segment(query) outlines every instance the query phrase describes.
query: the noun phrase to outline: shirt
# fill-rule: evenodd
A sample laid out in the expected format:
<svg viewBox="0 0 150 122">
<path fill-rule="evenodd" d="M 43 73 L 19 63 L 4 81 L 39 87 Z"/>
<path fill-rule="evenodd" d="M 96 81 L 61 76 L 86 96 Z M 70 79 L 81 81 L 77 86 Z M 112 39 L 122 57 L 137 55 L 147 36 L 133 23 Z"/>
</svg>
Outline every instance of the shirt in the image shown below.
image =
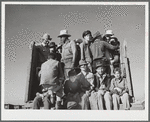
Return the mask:
<svg viewBox="0 0 150 122">
<path fill-rule="evenodd" d="M 77 52 L 75 41 L 73 41 L 67 40 L 66 42 L 62 47 L 62 60 L 63 60 L 67 59 L 72 58 L 72 62 L 75 63 L 76 56 Z"/>
<path fill-rule="evenodd" d="M 64 79 L 64 77 L 62 69 L 60 63 L 58 61 L 51 59 L 49 59 L 49 60 L 42 64 L 41 69 L 41 76 L 40 85 L 43 84 L 56 85 L 60 83 L 58 82 L 62 82 Z"/>
</svg>

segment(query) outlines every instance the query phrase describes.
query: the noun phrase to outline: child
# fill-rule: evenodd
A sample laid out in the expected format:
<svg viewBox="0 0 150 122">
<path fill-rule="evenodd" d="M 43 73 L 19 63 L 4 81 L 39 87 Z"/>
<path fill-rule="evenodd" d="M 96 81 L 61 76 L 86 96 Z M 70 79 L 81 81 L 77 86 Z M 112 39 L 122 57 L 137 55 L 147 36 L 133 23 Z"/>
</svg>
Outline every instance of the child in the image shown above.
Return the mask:
<svg viewBox="0 0 150 122">
<path fill-rule="evenodd" d="M 114 110 L 119 110 L 120 101 L 120 97 L 123 104 L 123 106 L 125 110 L 129 110 L 130 108 L 129 97 L 127 83 L 126 79 L 121 77 L 121 72 L 120 67 L 119 69 L 118 67 L 114 69 L 114 76 L 116 77 L 111 80 L 110 92 L 112 95 Z"/>
</svg>

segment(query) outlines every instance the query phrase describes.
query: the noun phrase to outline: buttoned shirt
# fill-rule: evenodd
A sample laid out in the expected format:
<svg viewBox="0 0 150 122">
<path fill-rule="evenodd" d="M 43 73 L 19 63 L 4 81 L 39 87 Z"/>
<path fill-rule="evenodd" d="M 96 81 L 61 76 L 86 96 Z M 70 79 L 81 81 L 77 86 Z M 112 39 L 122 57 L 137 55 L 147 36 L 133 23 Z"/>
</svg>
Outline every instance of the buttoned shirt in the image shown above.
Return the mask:
<svg viewBox="0 0 150 122">
<path fill-rule="evenodd" d="M 72 59 L 72 62 L 75 63 L 76 56 L 77 52 L 75 41 L 71 40 L 73 41 L 68 40 L 64 43 L 66 44 L 63 44 L 62 49 L 62 61 L 63 61 L 67 59 Z"/>
</svg>

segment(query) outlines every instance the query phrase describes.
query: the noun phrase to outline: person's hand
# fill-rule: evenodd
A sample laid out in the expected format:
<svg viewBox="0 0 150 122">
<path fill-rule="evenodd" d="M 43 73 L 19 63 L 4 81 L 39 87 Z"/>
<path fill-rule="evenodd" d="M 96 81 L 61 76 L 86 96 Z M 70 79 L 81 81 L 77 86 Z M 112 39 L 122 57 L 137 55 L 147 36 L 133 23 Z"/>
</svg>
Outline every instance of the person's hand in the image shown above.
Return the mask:
<svg viewBox="0 0 150 122">
<path fill-rule="evenodd" d="M 120 94 L 122 91 L 122 89 L 118 87 L 115 87 L 114 90 L 117 90 Z"/>
<path fill-rule="evenodd" d="M 29 49 L 32 49 L 34 44 L 36 43 L 33 41 L 31 41 L 29 47 Z"/>
</svg>

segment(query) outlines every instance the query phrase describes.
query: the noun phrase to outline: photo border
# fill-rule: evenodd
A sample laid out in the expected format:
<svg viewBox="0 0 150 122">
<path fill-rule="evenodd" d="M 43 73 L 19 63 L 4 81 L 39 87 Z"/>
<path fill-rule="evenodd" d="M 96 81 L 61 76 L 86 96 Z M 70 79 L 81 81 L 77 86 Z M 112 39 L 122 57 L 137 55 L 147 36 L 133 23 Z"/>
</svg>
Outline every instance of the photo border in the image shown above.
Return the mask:
<svg viewBox="0 0 150 122">
<path fill-rule="evenodd" d="M 52 5 L 56 5 L 51 3 L 58 3 L 58 1 L 56 2 L 51 2 L 53 1 L 48 2 L 44 3 L 46 2 L 14 2 L 10 1 L 12 2 L 3 2 L 1 3 L 2 7 L 1 12 L 2 22 L 1 29 L 1 44 L 2 48 L 1 55 L 1 65 L 2 69 L 1 74 L 1 99 L 1 119 L 4 120 L 22 120 L 22 118 L 26 118 L 23 120 L 37 120 L 37 116 L 42 113 L 45 112 L 45 115 L 42 114 L 42 118 L 38 118 L 38 120 L 85 120 L 98 120 L 96 121 L 102 120 L 100 121 L 107 120 L 122 120 L 122 116 L 115 119 L 113 118 L 115 118 L 114 113 L 116 115 L 120 113 L 125 117 L 127 121 L 134 120 L 145 120 L 146 117 L 148 121 L 149 106 L 148 103 L 150 103 L 146 101 L 146 97 L 147 98 L 149 102 L 149 96 L 147 91 L 147 88 L 149 92 L 149 82 L 145 82 L 145 110 L 135 111 L 134 110 L 128 111 L 108 111 L 110 110 L 104 111 L 100 111 L 100 113 L 99 114 L 104 117 L 106 118 L 104 119 L 100 118 L 95 114 L 95 110 L 90 111 L 84 110 L 80 111 L 72 110 L 71 111 L 65 110 L 56 110 L 51 112 L 46 110 L 40 110 L 42 111 L 34 110 L 35 111 L 29 110 L 5 110 L 3 106 L 4 106 L 4 86 L 5 72 L 2 71 L 4 71 L 5 61 L 4 57 L 5 53 L 5 9 L 5 5 L 9 4 L 13 5 L 16 4 L 20 5 L 19 4 L 46 5 L 49 3 Z M 140 5 L 144 3 L 146 9 L 145 12 L 146 13 L 145 18 L 145 40 L 147 40 L 145 44 L 145 78 L 146 80 L 144 81 L 149 81 L 149 56 L 149 42 L 148 44 L 149 38 L 149 6 L 148 2 L 129 2 L 131 3 L 130 5 Z M 74 3 L 74 5 L 78 5 L 76 4 L 80 3 L 80 5 L 86 5 L 89 3 L 89 5 L 97 5 L 97 3 L 106 3 L 103 5 L 114 5 L 114 4 L 116 2 L 85 2 L 79 2 L 79 1 Z M 66 2 L 62 1 L 64 2 L 59 2 L 58 6 L 59 5 L 66 5 L 66 3 L 70 5 L 73 2 Z M 115 5 L 123 5 L 130 3 L 128 2 L 117 2 Z M 56 119 L 55 115 L 57 115 L 58 114 L 58 111 L 64 118 L 56 116 L 58 117 Z M 109 117 L 107 116 L 111 114 L 114 116 L 109 116 L 111 118 L 107 118 Z M 76 117 L 76 116 L 80 117 L 79 119 L 73 118 Z M 87 116 L 87 114 L 89 115 L 96 115 L 94 116 Z M 145 116 L 143 119 L 142 115 L 146 115 Z M 52 118 L 53 115 L 55 118 Z M 81 113 L 83 114 L 81 117 Z M 18 114 L 20 115 L 18 118 Z M 31 119 L 31 115 L 32 113 L 32 117 Z M 46 115 L 50 115 L 49 117 Z M 28 113 L 28 115 L 25 114 Z M 89 117 L 91 118 L 86 118 Z M 132 118 L 131 116 L 132 114 Z"/>
</svg>

